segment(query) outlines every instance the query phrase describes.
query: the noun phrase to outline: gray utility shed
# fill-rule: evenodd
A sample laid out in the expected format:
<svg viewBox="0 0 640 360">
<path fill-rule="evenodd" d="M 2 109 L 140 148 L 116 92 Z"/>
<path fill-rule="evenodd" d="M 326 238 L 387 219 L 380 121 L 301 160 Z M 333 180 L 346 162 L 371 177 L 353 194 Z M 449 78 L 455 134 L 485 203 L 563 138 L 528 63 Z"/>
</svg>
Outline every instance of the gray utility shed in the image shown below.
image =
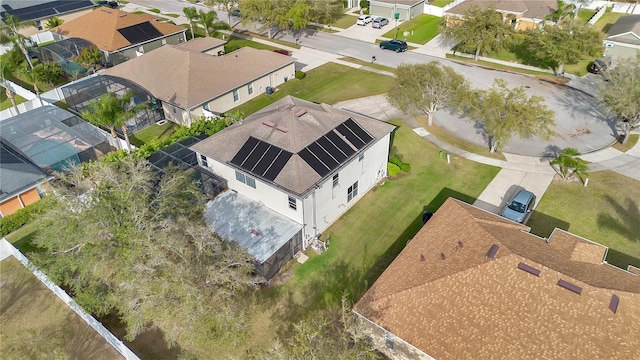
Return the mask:
<svg viewBox="0 0 640 360">
<path fill-rule="evenodd" d="M 268 280 L 275 276 L 283 264 L 291 260 L 296 253 L 302 250 L 302 238 L 301 234 L 302 224 L 297 223 L 257 202 L 230 190 L 219 195 L 213 200 L 209 202 L 204 212 L 205 220 L 221 238 L 230 240 L 247 249 L 249 254 L 255 258 L 256 264 L 256 274 L 264 277 Z"/>
</svg>

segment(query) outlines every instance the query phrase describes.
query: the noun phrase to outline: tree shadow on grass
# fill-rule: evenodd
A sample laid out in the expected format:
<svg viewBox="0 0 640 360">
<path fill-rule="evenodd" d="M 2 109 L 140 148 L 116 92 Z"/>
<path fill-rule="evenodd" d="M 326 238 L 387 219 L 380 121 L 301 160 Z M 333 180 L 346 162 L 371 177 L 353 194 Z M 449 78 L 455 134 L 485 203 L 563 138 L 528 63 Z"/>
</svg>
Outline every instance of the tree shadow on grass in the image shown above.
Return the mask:
<svg viewBox="0 0 640 360">
<path fill-rule="evenodd" d="M 553 69 L 557 67 L 557 63 L 547 60 L 538 58 L 531 47 L 526 38 L 521 41 L 515 43 L 510 46 L 508 50 L 512 52 L 521 63 L 525 65 L 533 66 L 545 69 Z"/>
<path fill-rule="evenodd" d="M 608 229 L 623 236 L 632 242 L 640 242 L 640 211 L 637 203 L 630 198 L 626 198 L 622 204 L 606 194 L 604 198 L 615 210 L 617 217 L 614 217 L 605 212 L 600 212 L 597 217 L 598 226 Z"/>
</svg>

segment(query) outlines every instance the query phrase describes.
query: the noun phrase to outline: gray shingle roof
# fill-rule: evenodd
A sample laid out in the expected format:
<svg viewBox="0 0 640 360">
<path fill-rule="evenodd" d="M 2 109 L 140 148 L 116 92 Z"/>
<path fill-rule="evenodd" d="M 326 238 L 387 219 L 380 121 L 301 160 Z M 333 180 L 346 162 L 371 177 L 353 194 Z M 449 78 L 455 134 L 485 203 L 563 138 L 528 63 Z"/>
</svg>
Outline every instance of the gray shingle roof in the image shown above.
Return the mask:
<svg viewBox="0 0 640 360">
<path fill-rule="evenodd" d="M 12 148 L 10 144 L 5 142 L 4 138 L 0 138 L 0 202 L 17 195 L 46 181 L 49 176 L 37 166 L 20 154 L 17 150 Z"/>
<path fill-rule="evenodd" d="M 300 157 L 297 153 L 330 131 L 350 118 L 354 121 L 374 139 L 372 143 L 390 133 L 395 128 L 390 124 L 344 110 L 332 107 L 326 104 L 317 104 L 289 96 L 282 99 L 248 117 L 241 123 L 236 124 L 206 139 L 191 148 L 195 151 L 224 163 L 231 161 L 248 139 L 253 137 L 272 145 L 276 146 L 293 154 L 272 183 L 292 193 L 303 194 L 309 190 L 314 184 L 323 179 L 309 164 Z M 356 152 L 343 163 L 348 162 L 360 153 Z M 303 116 L 296 116 L 302 111 L 307 111 Z M 286 129 L 286 133 L 277 128 Z M 269 126 L 264 124 L 274 124 Z"/>
</svg>

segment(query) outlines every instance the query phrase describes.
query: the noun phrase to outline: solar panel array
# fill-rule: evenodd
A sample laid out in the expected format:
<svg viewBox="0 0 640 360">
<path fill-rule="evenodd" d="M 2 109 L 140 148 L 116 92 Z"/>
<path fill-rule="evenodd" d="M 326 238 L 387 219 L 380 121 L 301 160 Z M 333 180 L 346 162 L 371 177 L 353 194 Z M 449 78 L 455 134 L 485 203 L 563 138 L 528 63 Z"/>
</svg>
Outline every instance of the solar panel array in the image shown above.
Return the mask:
<svg viewBox="0 0 640 360">
<path fill-rule="evenodd" d="M 325 134 L 313 143 L 309 145 L 298 153 L 302 159 L 306 161 L 322 178 L 335 169 L 346 160 L 353 155 L 356 151 L 349 143 L 356 147 L 359 151 L 374 139 L 352 119 L 348 119 L 337 127 Z"/>
<path fill-rule="evenodd" d="M 163 36 L 149 21 L 142 23 L 119 29 L 118 28 L 118 32 L 128 40 L 131 44 L 135 44 L 143 42 L 157 38 Z"/>
<path fill-rule="evenodd" d="M 292 153 L 253 137 L 249 138 L 237 153 L 231 161 L 231 163 L 255 175 L 273 182 L 291 157 Z"/>
<path fill-rule="evenodd" d="M 22 21 L 33 20 L 63 14 L 75 10 L 95 6 L 90 0 L 66 0 L 64 1 L 53 1 L 17 9 L 12 9 L 10 5 L 5 4 L 1 5 L 3 9 L 2 14 L 3 21 L 6 17 L 5 11 L 17 17 Z"/>
</svg>

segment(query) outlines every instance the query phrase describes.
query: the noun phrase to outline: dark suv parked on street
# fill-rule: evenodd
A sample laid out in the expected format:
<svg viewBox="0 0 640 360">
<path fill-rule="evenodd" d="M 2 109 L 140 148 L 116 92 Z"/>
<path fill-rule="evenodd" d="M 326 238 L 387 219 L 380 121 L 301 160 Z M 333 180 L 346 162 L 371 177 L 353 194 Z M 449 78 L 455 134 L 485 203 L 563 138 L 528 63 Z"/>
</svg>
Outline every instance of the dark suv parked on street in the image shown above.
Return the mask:
<svg viewBox="0 0 640 360">
<path fill-rule="evenodd" d="M 406 42 L 402 40 L 398 40 L 394 39 L 394 40 L 383 41 L 379 44 L 381 49 L 386 49 L 393 50 L 396 52 L 402 52 L 407 51 L 408 47 Z"/>
</svg>

